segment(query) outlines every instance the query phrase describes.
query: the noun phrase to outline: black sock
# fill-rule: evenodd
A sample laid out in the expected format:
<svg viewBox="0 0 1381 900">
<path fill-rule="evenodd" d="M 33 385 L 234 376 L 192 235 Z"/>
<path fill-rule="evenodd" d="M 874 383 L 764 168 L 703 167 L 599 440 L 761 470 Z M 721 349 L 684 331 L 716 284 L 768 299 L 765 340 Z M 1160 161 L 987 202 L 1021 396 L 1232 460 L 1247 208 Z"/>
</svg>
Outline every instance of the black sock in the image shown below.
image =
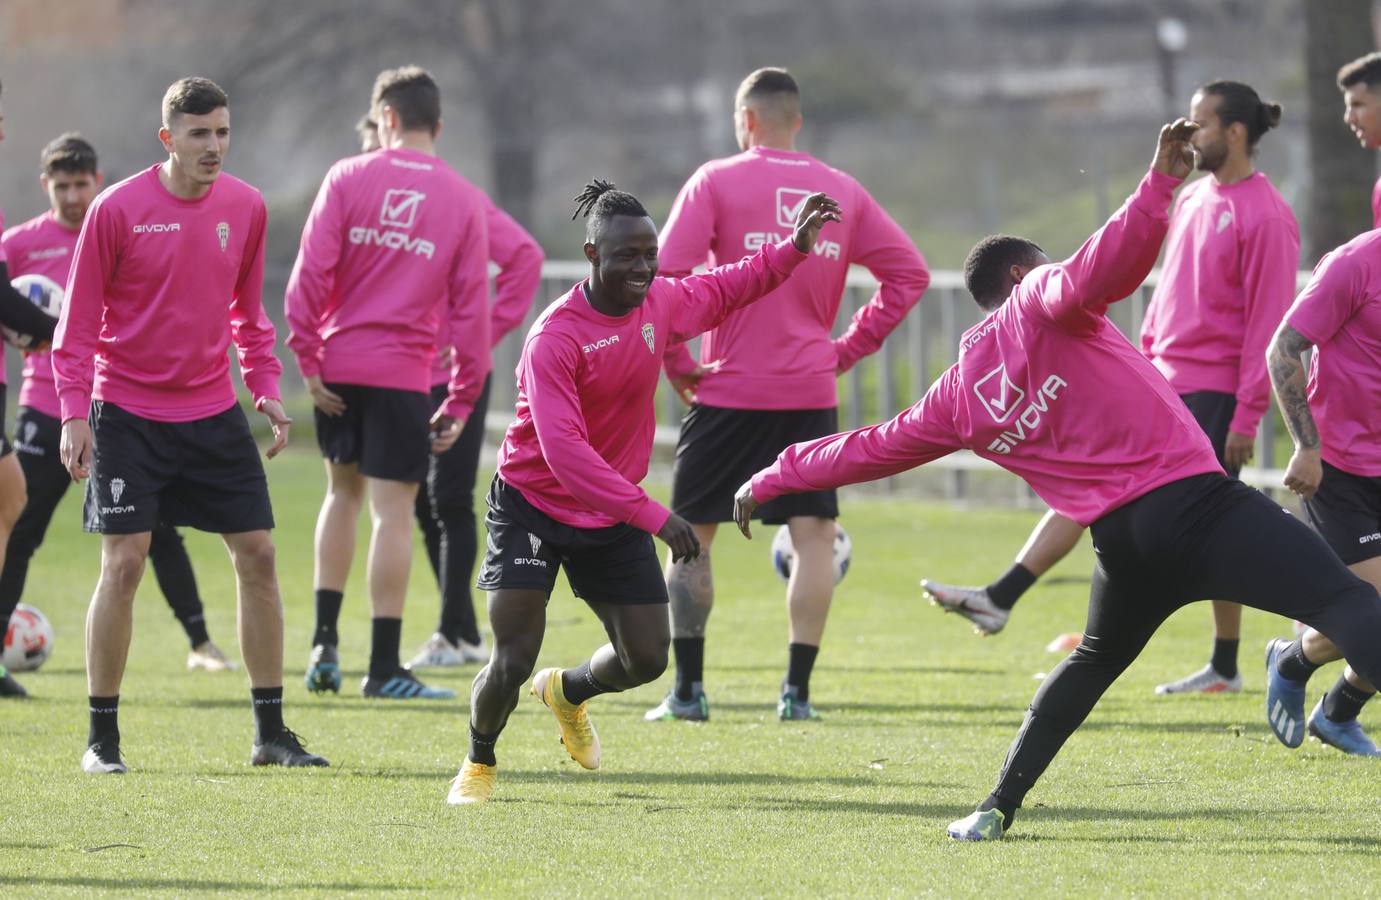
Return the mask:
<svg viewBox="0 0 1381 900">
<path fill-rule="evenodd" d="M 401 667 L 399 652 L 401 637 L 401 618 L 380 618 L 372 618 L 372 627 L 371 648 L 369 664 L 369 677 L 386 680 L 396 675 Z"/>
<path fill-rule="evenodd" d="M 469 729 L 471 745 L 468 755 L 469 759 L 480 764 L 492 766 L 496 765 L 495 748 L 498 735 L 486 735 L 479 732 L 471 725 Z"/>
<path fill-rule="evenodd" d="M 1323 713 L 1330 722 L 1343 722 L 1355 720 L 1366 703 L 1374 694 L 1365 692 L 1347 682 L 1341 675 L 1334 686 L 1328 691 L 1323 700 Z"/>
<path fill-rule="evenodd" d="M 279 686 L 274 688 L 251 688 L 256 731 L 255 744 L 263 744 L 275 740 L 284 730 L 282 715 L 282 700 L 283 688 Z"/>
<path fill-rule="evenodd" d="M 193 616 L 180 620 L 192 648 L 194 649 L 202 644 L 210 641 L 209 635 L 206 628 L 203 614 L 198 613 Z"/>
<path fill-rule="evenodd" d="M 1215 638 L 1211 666 L 1223 679 L 1231 679 L 1237 676 L 1238 672 L 1237 658 L 1240 640 L 1236 639 L 1221 639 Z"/>
<path fill-rule="evenodd" d="M 1006 573 L 986 588 L 988 594 L 995 606 L 1005 610 L 1010 610 L 1020 598 L 1037 580 L 1037 576 L 1020 563 L 1014 563 Z"/>
<path fill-rule="evenodd" d="M 789 643 L 789 664 L 785 683 L 785 687 L 796 687 L 796 698 L 804 702 L 809 700 L 809 681 L 817 655 L 820 647 L 798 643 Z"/>
<path fill-rule="evenodd" d="M 89 719 L 88 746 L 109 741 L 119 745 L 118 710 L 119 694 L 108 697 L 89 696 Z"/>
<path fill-rule="evenodd" d="M 568 703 L 577 705 L 597 695 L 616 691 L 598 681 L 593 674 L 588 661 L 575 668 L 563 670 L 561 675 L 562 681 L 562 691 Z"/>
<path fill-rule="evenodd" d="M 979 805 L 978 811 L 984 811 L 992 809 L 998 809 L 1004 817 L 1004 831 L 1011 827 L 1018 807 L 994 794 L 990 794 L 988 798 Z"/>
<path fill-rule="evenodd" d="M 704 638 L 673 638 L 676 669 L 675 695 L 679 700 L 687 701 L 696 695 L 696 686 L 703 682 L 703 674 Z"/>
<path fill-rule="evenodd" d="M 315 589 L 316 624 L 313 639 L 313 645 L 323 644 L 338 645 L 337 627 L 343 599 L 343 592 L 329 589 Z"/>
<path fill-rule="evenodd" d="M 1296 639 L 1279 655 L 1277 665 L 1277 672 L 1283 677 L 1293 681 L 1306 682 L 1319 666 L 1308 661 L 1304 654 L 1301 640 Z"/>
</svg>

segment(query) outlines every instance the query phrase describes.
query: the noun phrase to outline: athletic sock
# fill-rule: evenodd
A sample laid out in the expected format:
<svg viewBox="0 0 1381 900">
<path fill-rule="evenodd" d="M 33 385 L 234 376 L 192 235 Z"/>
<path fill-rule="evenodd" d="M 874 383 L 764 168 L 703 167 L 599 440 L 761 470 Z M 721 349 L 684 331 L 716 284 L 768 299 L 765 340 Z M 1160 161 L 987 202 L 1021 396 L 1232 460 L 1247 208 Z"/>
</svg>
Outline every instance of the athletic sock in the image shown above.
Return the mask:
<svg viewBox="0 0 1381 900">
<path fill-rule="evenodd" d="M 1340 676 L 1334 686 L 1328 691 L 1323 700 L 1323 713 L 1329 721 L 1337 723 L 1350 721 L 1357 718 L 1362 708 L 1374 694 L 1366 692 L 1350 684 L 1344 677 Z"/>
<path fill-rule="evenodd" d="M 573 705 L 578 705 L 599 694 L 616 692 L 616 690 L 601 683 L 594 676 L 588 661 L 575 668 L 563 670 L 561 674 L 563 693 L 567 702 Z"/>
<path fill-rule="evenodd" d="M 1301 640 L 1296 639 L 1278 656 L 1277 672 L 1283 677 L 1293 681 L 1306 682 L 1319 667 L 1307 659 L 1304 654 Z"/>
<path fill-rule="evenodd" d="M 1239 643 L 1238 639 L 1215 639 L 1211 665 L 1215 672 L 1223 678 L 1229 680 L 1235 678 L 1239 672 L 1237 663 Z"/>
<path fill-rule="evenodd" d="M 105 697 L 89 696 L 89 719 L 88 746 L 109 741 L 119 745 L 118 710 L 119 694 L 113 696 Z"/>
<path fill-rule="evenodd" d="M 789 663 L 785 686 L 797 688 L 796 698 L 801 701 L 809 701 L 809 681 L 820 647 L 798 643 L 789 643 Z"/>
<path fill-rule="evenodd" d="M 699 686 L 703 681 L 704 638 L 672 638 L 676 667 L 675 697 L 683 701 L 690 701 L 699 691 Z"/>
<path fill-rule="evenodd" d="M 203 613 L 199 611 L 188 616 L 184 619 L 179 615 L 179 620 L 189 640 L 191 647 L 194 649 L 202 644 L 211 641 L 206 627 Z"/>
<path fill-rule="evenodd" d="M 985 588 L 990 599 L 999 609 L 1010 610 L 1020 598 L 1037 581 L 1037 576 L 1020 563 L 1014 563 L 1005 574 Z"/>
<path fill-rule="evenodd" d="M 372 619 L 371 648 L 368 673 L 370 678 L 387 680 L 397 674 L 401 666 L 399 654 L 402 619 L 380 617 Z"/>
<path fill-rule="evenodd" d="M 978 806 L 978 811 L 984 811 L 997 808 L 1002 814 L 1004 819 L 1004 831 L 1010 829 L 1016 814 L 1017 806 L 999 797 L 995 794 L 991 794 Z"/>
<path fill-rule="evenodd" d="M 281 735 L 284 729 L 282 717 L 282 698 L 283 688 L 281 686 L 272 688 L 251 688 L 256 734 L 255 743 L 261 745 L 273 741 Z"/>
<path fill-rule="evenodd" d="M 339 645 L 337 627 L 343 599 L 343 592 L 329 589 L 316 589 L 315 594 L 316 624 L 312 645 L 327 644 L 334 646 Z"/>
<path fill-rule="evenodd" d="M 495 748 L 498 735 L 486 735 L 479 732 L 471 724 L 469 728 L 470 738 L 470 750 L 468 754 L 469 759 L 477 763 L 490 766 L 496 765 Z"/>
</svg>

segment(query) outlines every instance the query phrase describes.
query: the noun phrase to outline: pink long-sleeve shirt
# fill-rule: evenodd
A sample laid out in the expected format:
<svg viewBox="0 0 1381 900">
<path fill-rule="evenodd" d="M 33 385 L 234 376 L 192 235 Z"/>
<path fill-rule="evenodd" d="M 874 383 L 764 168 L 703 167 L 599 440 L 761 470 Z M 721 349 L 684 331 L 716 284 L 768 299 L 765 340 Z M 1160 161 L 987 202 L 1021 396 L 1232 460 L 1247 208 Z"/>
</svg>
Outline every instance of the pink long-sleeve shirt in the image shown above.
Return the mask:
<svg viewBox="0 0 1381 900">
<path fill-rule="evenodd" d="M 1371 197 L 1371 206 L 1373 213 L 1373 228 L 1381 228 L 1381 178 L 1378 178 L 1374 185 Z"/>
<path fill-rule="evenodd" d="M 157 165 L 106 189 L 90 206 L 79 237 L 66 290 L 66 303 L 53 341 L 52 360 L 62 421 L 86 417 L 92 398 L 108 401 L 144 418 L 160 421 L 188 421 L 216 415 L 236 403 L 227 350 L 233 338 L 244 381 L 258 406 L 264 399 L 278 399 L 281 365 L 274 354 L 275 331 L 261 304 L 267 210 L 259 191 L 235 177 L 221 173 L 205 196 L 194 201 L 178 198 L 162 187 Z"/>
<path fill-rule="evenodd" d="M 753 497 L 763 503 L 787 493 L 821 490 L 896 474 L 966 447 L 1020 476 L 1057 512 L 1084 525 L 1159 486 L 1196 474 L 1221 471 L 1210 443 L 1182 401 L 1156 369 L 1105 317 L 1108 306 L 1135 291 L 1152 268 L 1166 231 L 1168 205 L 1178 180 L 1152 171 L 1146 176 L 1128 202 L 1068 260 L 1032 270 L 1003 305 L 963 335 L 957 363 L 945 372 L 919 402 L 888 422 L 788 447 L 751 481 Z"/>
<path fill-rule="evenodd" d="M 7 368 L 5 365 L 5 348 L 3 343 L 0 343 L 0 385 L 6 385 L 7 381 Z M 3 242 L 0 242 L 0 262 L 8 262 L 4 249 Z M 3 210 L 0 208 L 0 232 L 4 231 L 4 224 L 5 220 Z"/>
<path fill-rule="evenodd" d="M 468 417 L 490 368 L 490 326 L 484 194 L 437 157 L 409 149 L 389 149 L 343 159 L 328 171 L 307 221 L 284 301 L 290 332 L 288 343 L 305 378 L 320 374 L 324 381 L 428 392 L 438 331 L 444 319 L 453 346 L 450 389 L 442 411 L 458 418 Z"/>
<path fill-rule="evenodd" d="M 684 341 L 714 326 L 733 311 L 757 300 L 788 277 L 807 258 L 788 241 L 764 245 L 758 253 L 735 264 L 680 279 L 655 278 L 641 306 L 614 318 L 594 311 L 587 298 L 585 281 L 545 309 L 528 333 L 517 370 L 518 389 L 516 416 L 500 446 L 498 475 L 537 508 L 561 523 L 582 528 L 600 528 L 624 522 L 654 534 L 661 530 L 671 512 L 638 486 L 647 473 L 656 423 L 654 401 L 663 355 L 669 341 Z"/>
<path fill-rule="evenodd" d="M 696 389 L 698 402 L 715 407 L 750 409 L 796 409 L 829 408 L 837 405 L 836 375 L 877 350 L 930 284 L 926 262 L 910 238 L 856 180 L 804 153 L 757 147 L 735 156 L 706 163 L 682 186 L 660 239 L 661 269 L 670 276 L 685 275 L 699 265 L 717 266 L 743 258 L 763 244 L 790 238 L 801 202 L 812 192 L 824 191 L 837 200 L 844 212 L 843 222 L 823 233 L 798 275 L 761 302 L 729 316 L 701 340 L 701 363 L 720 361 L 719 369 L 706 373 Z M 855 315 L 842 337 L 830 338 L 851 262 L 865 267 L 880 281 L 880 289 Z M 666 367 L 669 375 L 684 374 L 695 366 L 684 345 L 670 347 Z"/>
<path fill-rule="evenodd" d="M 1236 396 L 1236 404 L 1230 430 L 1253 438 L 1270 400 L 1270 384 L 1265 362 L 1265 349 L 1294 297 L 1300 245 L 1298 225 L 1289 207 L 1264 174 L 1259 172 L 1239 182 L 1220 186 L 1213 177 L 1203 177 L 1182 191 L 1171 219 L 1162 274 L 1143 321 L 1140 347 L 1180 394 L 1209 390 Z"/>
<path fill-rule="evenodd" d="M 9 263 L 9 272 L 12 277 L 30 274 L 43 275 L 61 286 L 67 283 L 80 231 L 63 226 L 52 212 L 49 211 L 5 231 L 0 236 L 0 244 Z M 62 417 L 48 349 L 25 354 L 18 404 L 55 418 Z"/>
</svg>

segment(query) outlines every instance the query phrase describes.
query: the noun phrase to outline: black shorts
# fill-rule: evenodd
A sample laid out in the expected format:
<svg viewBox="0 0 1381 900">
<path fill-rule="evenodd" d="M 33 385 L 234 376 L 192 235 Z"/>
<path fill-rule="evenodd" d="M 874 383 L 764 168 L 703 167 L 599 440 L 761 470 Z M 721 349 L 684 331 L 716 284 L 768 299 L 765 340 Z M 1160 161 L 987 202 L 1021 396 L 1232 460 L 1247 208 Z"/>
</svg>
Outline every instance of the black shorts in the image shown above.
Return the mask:
<svg viewBox="0 0 1381 900">
<path fill-rule="evenodd" d="M 707 524 L 733 521 L 733 498 L 736 491 L 757 472 L 773 463 L 780 452 L 792 444 L 834 434 L 838 429 L 837 409 L 785 410 L 750 410 L 721 408 L 694 404 L 682 419 L 673 472 L 672 510 L 690 523 Z M 768 524 L 783 524 L 790 517 L 807 516 L 834 519 L 840 514 L 835 490 L 784 495 L 756 508 L 752 517 Z"/>
<path fill-rule="evenodd" d="M 429 422 L 434 411 L 428 394 L 416 391 L 350 384 L 327 383 L 326 387 L 344 399 L 346 410 L 339 416 L 328 416 L 318 408 L 313 409 L 318 444 L 324 458 L 335 464 L 357 464 L 361 474 L 374 478 L 421 484 L 426 479 L 431 448 Z"/>
<path fill-rule="evenodd" d="M 486 529 L 488 533 L 486 553 L 476 585 L 480 590 L 521 589 L 541 590 L 549 596 L 555 585 L 558 569 L 563 567 L 574 595 L 584 600 L 620 604 L 668 603 L 666 585 L 651 534 L 627 524 L 585 530 L 559 522 L 534 507 L 519 491 L 495 476 L 487 497 Z"/>
<path fill-rule="evenodd" d="M 1225 460 L 1225 446 L 1236 404 L 1235 395 L 1211 391 L 1199 391 L 1180 395 L 1182 400 L 1210 441 L 1217 458 L 1229 476 L 1236 478 L 1239 470 L 1228 466 Z"/>
<path fill-rule="evenodd" d="M 1350 566 L 1381 555 L 1381 477 L 1356 475 L 1333 466 L 1324 461 L 1322 482 L 1315 496 L 1303 504 L 1307 519 L 1345 564 Z"/>
<path fill-rule="evenodd" d="M 144 419 L 107 401 L 93 401 L 89 417 L 94 440 L 94 452 L 84 500 L 84 530 L 106 534 L 128 534 L 152 531 L 161 522 L 222 534 L 272 529 L 274 523 L 267 483 L 257 447 L 242 408 L 237 404 L 217 415 L 186 422 L 166 422 Z"/>
<path fill-rule="evenodd" d="M 0 383 L 0 459 L 15 451 L 9 439 L 5 426 L 7 419 L 7 387 L 6 383 Z"/>
</svg>

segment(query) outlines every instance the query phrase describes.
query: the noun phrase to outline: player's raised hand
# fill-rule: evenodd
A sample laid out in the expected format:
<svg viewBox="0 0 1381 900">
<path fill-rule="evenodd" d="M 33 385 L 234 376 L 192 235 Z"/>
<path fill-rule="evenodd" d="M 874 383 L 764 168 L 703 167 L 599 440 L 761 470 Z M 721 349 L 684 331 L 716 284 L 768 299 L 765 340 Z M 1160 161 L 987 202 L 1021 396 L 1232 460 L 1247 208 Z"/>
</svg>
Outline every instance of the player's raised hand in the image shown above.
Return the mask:
<svg viewBox="0 0 1381 900">
<path fill-rule="evenodd" d="M 258 404 L 259 411 L 270 421 L 274 437 L 274 442 L 266 453 L 267 459 L 272 459 L 285 449 L 289 441 L 289 430 L 293 420 L 286 413 L 280 401 L 276 399 L 266 398 Z"/>
<path fill-rule="evenodd" d="M 753 496 L 751 489 L 751 481 L 744 483 L 737 491 L 734 498 L 734 520 L 745 537 L 751 540 L 752 536 L 750 526 L 752 514 L 759 504 Z"/>
<path fill-rule="evenodd" d="M 74 481 L 81 481 L 89 475 L 93 446 L 92 433 L 88 422 L 84 419 L 77 418 L 63 422 L 60 439 L 60 460 Z"/>
<path fill-rule="evenodd" d="M 457 441 L 464 426 L 464 420 L 439 411 L 430 419 L 431 449 L 432 455 L 441 455 L 451 448 Z"/>
<path fill-rule="evenodd" d="M 1164 125 L 1160 131 L 1155 159 L 1152 166 L 1153 170 L 1180 179 L 1187 177 L 1194 168 L 1194 154 L 1190 139 L 1200 126 L 1182 117 L 1171 123 Z"/>
<path fill-rule="evenodd" d="M 672 562 L 678 562 L 694 559 L 700 555 L 700 543 L 692 526 L 682 518 L 672 513 L 656 536 L 666 543 L 672 552 Z"/>
<path fill-rule="evenodd" d="M 803 253 L 809 253 L 817 240 L 821 229 L 826 222 L 842 222 L 841 210 L 836 201 L 823 192 L 812 193 L 802 204 L 797 217 L 793 238 L 793 243 L 797 249 Z"/>
</svg>

